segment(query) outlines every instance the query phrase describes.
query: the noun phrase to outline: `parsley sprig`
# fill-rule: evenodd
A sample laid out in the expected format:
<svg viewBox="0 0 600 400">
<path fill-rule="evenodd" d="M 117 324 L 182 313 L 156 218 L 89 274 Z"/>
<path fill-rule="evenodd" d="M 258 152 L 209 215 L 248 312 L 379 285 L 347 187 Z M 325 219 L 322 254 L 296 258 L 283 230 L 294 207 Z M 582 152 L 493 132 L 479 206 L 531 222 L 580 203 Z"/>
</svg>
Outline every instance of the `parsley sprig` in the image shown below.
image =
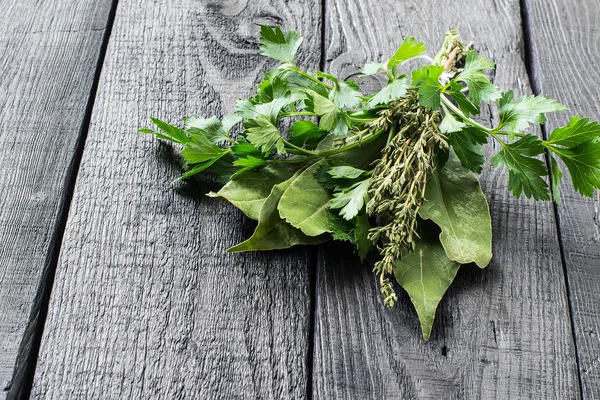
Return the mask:
<svg viewBox="0 0 600 400">
<path fill-rule="evenodd" d="M 542 96 L 516 96 L 511 90 L 503 92 L 488 79 L 488 72 L 495 68 L 494 62 L 464 45 L 455 31 L 447 33 L 441 49 L 433 58 L 425 55 L 426 45 L 408 37 L 388 60 L 368 63 L 361 68 L 362 75 L 382 74 L 388 83 L 376 93 L 364 94 L 357 83 L 319 71 L 312 73 L 300 68 L 294 60 L 303 38 L 294 31 L 283 32 L 280 27 L 261 26 L 260 54 L 280 62 L 278 66 L 265 74 L 253 97 L 238 100 L 234 113 L 219 117 L 186 116 L 183 129 L 152 117 L 157 129 L 139 130 L 179 145 L 184 172 L 180 179 L 186 179 L 205 171 L 215 174 L 224 185 L 219 191 L 208 195 L 225 199 L 259 224 L 251 238 L 229 249 L 230 252 L 279 249 L 301 244 L 318 244 L 332 239 L 353 243 L 362 261 L 371 253 L 379 253 L 373 269 L 378 276 L 384 305 L 392 307 L 398 299 L 390 275 L 407 291 L 417 311 L 425 340 L 429 337 L 438 304 L 462 264 L 473 263 L 484 269 L 491 259 L 491 221 L 488 204 L 475 174 L 481 172 L 486 161 L 482 148 L 490 140 L 497 142 L 499 151 L 489 159 L 495 167 L 508 168 L 508 188 L 516 197 L 558 201 L 562 173 L 558 159 L 566 166 L 576 191 L 590 197 L 600 186 L 600 124 L 575 115 L 566 126 L 554 130 L 546 141 L 531 133 L 531 127 L 545 123 L 547 113 L 566 109 L 562 104 Z M 484 103 L 498 108 L 499 122 L 490 128 L 476 120 Z M 420 59 L 423 65 L 408 74 L 400 73 L 405 62 Z M 549 153 L 551 177 L 543 157 Z"/>
</svg>

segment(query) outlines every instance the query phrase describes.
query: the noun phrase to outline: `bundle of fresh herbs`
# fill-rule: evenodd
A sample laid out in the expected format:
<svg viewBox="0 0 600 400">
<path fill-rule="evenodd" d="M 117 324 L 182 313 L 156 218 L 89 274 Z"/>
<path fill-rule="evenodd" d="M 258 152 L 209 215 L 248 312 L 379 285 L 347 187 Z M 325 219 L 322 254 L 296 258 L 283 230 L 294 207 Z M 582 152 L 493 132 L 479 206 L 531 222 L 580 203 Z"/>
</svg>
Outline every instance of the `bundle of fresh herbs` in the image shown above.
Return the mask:
<svg viewBox="0 0 600 400">
<path fill-rule="evenodd" d="M 575 190 L 590 197 L 600 185 L 600 125 L 575 115 L 566 126 L 554 130 L 546 141 L 528 132 L 530 125 L 545 123 L 545 113 L 566 109 L 562 104 L 542 96 L 515 97 L 512 91 L 501 92 L 485 75 L 495 67 L 494 63 L 463 44 L 455 31 L 447 33 L 440 52 L 432 59 L 424 55 L 426 45 L 407 37 L 392 57 L 382 63 L 369 63 L 360 70 L 364 75 L 385 74 L 389 83 L 375 94 L 364 95 L 354 81 L 345 81 L 324 72 L 309 73 L 299 68 L 294 61 L 302 39 L 295 31 L 284 32 L 278 27 L 261 26 L 260 54 L 281 62 L 277 68 L 266 73 L 254 97 L 237 101 L 235 112 L 220 118 L 184 117 L 184 130 L 154 118 L 157 129 L 139 130 L 180 145 L 185 173 L 180 178 L 187 178 L 206 170 L 216 174 L 225 186 L 209 196 L 224 198 L 258 223 L 253 236 L 228 250 L 232 252 L 281 249 L 300 244 L 318 244 L 332 239 L 353 243 L 361 260 L 376 250 L 380 256 L 373 269 L 379 280 L 384 305 L 390 307 L 398 300 L 390 278 L 392 274 L 409 295 L 417 311 L 425 340 L 429 338 L 437 305 L 454 278 L 461 264 L 474 263 L 482 269 L 491 261 L 491 222 L 488 205 L 475 173 L 481 173 L 485 158 L 481 147 L 491 139 L 497 143 L 499 150 L 491 159 L 494 166 L 508 168 L 508 188 L 517 198 L 521 195 L 539 200 L 557 200 L 562 173 L 555 157 L 560 158 L 571 175 Z M 497 127 L 486 127 L 472 118 L 480 113 L 482 103 L 497 105 L 499 119 Z M 413 71 L 410 76 L 398 72 L 401 65 L 416 58 L 426 65 Z M 546 182 L 548 169 L 543 157 L 546 150 L 551 169 L 551 189 Z"/>
</svg>

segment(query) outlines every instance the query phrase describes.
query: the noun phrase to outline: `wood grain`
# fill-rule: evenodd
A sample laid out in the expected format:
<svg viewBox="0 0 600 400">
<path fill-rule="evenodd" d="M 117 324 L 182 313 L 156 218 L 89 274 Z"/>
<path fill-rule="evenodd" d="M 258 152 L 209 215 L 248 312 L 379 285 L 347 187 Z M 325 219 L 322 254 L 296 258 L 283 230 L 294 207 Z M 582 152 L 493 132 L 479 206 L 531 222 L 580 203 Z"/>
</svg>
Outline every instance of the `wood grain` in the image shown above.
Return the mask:
<svg viewBox="0 0 600 400">
<path fill-rule="evenodd" d="M 555 0 L 546 2 L 527 1 L 533 57 L 532 61 L 535 80 L 540 92 L 557 99 L 570 108 L 569 112 L 550 116 L 546 127 L 547 135 L 555 128 L 566 124 L 570 115 L 576 114 L 600 121 L 600 29 L 600 7 L 597 1 L 585 0 L 574 2 Z M 570 298 L 583 395 L 587 399 L 600 399 L 600 199 L 597 191 L 594 199 L 584 198 L 572 190 L 571 179 L 567 176 L 561 188 L 561 206 L 557 208 L 559 225 L 570 292 Z"/>
<path fill-rule="evenodd" d="M 0 392 L 11 390 L 13 370 L 24 363 L 35 328 L 34 324 L 39 307 L 35 299 L 47 283 L 39 281 L 45 277 L 54 247 L 62 209 L 65 203 L 66 188 L 83 124 L 110 9 L 111 0 L 92 1 L 52 0 L 41 2 L 30 0 L 9 0 L 2 3 L 2 22 L 0 26 L 0 199 L 0 330 Z"/>
<path fill-rule="evenodd" d="M 348 248 L 339 246 L 323 247 L 317 270 L 317 298 L 313 392 L 315 398 L 431 399 L 512 398 L 578 398 L 579 394 L 576 360 L 565 284 L 552 205 L 513 198 L 507 191 L 507 172 L 486 166 L 481 178 L 491 208 L 494 240 L 494 258 L 486 270 L 481 271 L 474 267 L 463 267 L 439 309 L 430 342 L 422 342 L 417 317 L 407 296 L 402 294 L 395 310 L 385 310 L 382 304 L 376 281 L 369 268 L 339 254 L 348 253 Z M 411 0 L 389 3 L 364 0 L 344 1 L 334 0 L 326 4 L 326 56 L 328 69 L 344 78 L 356 76 L 360 65 L 368 61 L 378 61 L 391 54 L 405 36 L 415 36 L 425 41 L 431 49 L 428 54 L 434 55 L 442 41 L 444 32 L 457 27 L 465 40 L 474 42 L 479 51 L 496 61 L 498 66 L 493 80 L 502 88 L 515 88 L 521 95 L 531 91 L 525 66 L 519 0 L 473 0 L 457 3 Z M 494 112 L 482 118 L 487 125 L 498 117 Z M 374 87 L 383 82 L 366 81 L 366 86 Z M 495 150 L 489 145 L 487 155 Z"/>
<path fill-rule="evenodd" d="M 308 375 L 307 355 L 310 320 L 310 253 L 303 248 L 273 253 L 227 254 L 224 250 L 250 236 L 253 226 L 243 214 L 225 202 L 203 196 L 215 187 L 199 181 L 172 187 L 169 183 L 181 173 L 169 146 L 135 132 L 146 123 L 149 114 L 175 123 L 183 116 L 198 113 L 206 115 L 229 113 L 237 97 L 248 96 L 266 68 L 274 66 L 258 54 L 258 23 L 280 24 L 306 33 L 301 65 L 317 67 L 320 57 L 320 4 L 312 1 L 294 2 L 221 2 L 121 0 L 118 8 L 104 66 L 60 257 L 32 393 L 32 398 L 300 398 L 306 396 Z"/>
</svg>

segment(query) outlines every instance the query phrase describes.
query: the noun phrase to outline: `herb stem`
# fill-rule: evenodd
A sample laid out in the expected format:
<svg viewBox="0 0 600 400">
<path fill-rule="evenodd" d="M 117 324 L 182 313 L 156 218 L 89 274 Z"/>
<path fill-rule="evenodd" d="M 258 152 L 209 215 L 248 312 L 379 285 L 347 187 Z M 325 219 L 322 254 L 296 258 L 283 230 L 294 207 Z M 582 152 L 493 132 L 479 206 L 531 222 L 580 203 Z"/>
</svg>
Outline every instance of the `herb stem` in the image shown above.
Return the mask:
<svg viewBox="0 0 600 400">
<path fill-rule="evenodd" d="M 370 142 L 380 136 L 383 131 L 378 131 L 365 136 L 362 140 L 358 140 L 345 146 L 339 148 L 327 150 L 319 152 L 309 151 L 290 144 L 288 141 L 284 141 L 285 144 L 298 151 L 298 153 L 291 152 L 289 153 L 305 156 L 301 158 L 292 158 L 280 160 L 270 160 L 270 163 L 301 163 L 315 159 L 322 158 L 344 152 Z M 352 137 L 358 139 L 358 135 Z M 301 153 L 298 149 L 303 151 Z"/>
<path fill-rule="evenodd" d="M 293 112 L 288 112 L 284 114 L 285 117 L 296 116 L 316 116 L 318 115 L 312 112 L 304 111 L 300 112 L 296 111 L 291 111 Z"/>
<path fill-rule="evenodd" d="M 293 150 L 295 151 L 290 151 L 290 153 L 309 156 L 316 156 L 318 153 L 304 149 L 304 148 L 297 146 L 284 139 L 283 141 L 286 147 L 288 147 L 288 150 Z"/>
<path fill-rule="evenodd" d="M 306 78 L 316 83 L 321 85 L 326 88 L 330 90 L 334 90 L 334 87 L 329 85 L 309 74 L 303 71 L 296 66 L 294 64 L 291 68 L 293 71 Z"/>
<path fill-rule="evenodd" d="M 507 144 L 499 138 L 497 134 L 505 134 L 503 133 L 497 132 L 479 123 L 468 117 L 445 96 L 441 94 L 441 99 L 444 104 L 455 114 L 462 120 L 467 123 L 475 127 L 484 131 L 494 138 L 497 142 L 503 146 Z"/>
</svg>

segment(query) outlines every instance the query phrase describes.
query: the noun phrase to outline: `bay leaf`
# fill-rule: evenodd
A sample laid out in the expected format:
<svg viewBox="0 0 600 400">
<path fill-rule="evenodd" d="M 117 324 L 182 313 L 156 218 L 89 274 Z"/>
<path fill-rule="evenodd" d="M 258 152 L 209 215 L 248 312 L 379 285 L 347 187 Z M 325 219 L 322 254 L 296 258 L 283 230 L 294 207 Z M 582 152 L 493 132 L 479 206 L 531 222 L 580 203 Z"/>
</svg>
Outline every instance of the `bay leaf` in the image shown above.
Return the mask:
<svg viewBox="0 0 600 400">
<path fill-rule="evenodd" d="M 332 237 L 327 234 L 316 236 L 307 236 L 300 230 L 294 227 L 281 218 L 279 214 L 278 205 L 284 192 L 286 191 L 294 180 L 301 172 L 297 172 L 292 178 L 273 186 L 271 192 L 264 202 L 259 214 L 258 221 L 258 225 L 253 234 L 249 239 L 239 244 L 228 249 L 227 252 L 240 252 L 258 250 L 268 250 L 288 248 L 298 244 L 318 244 L 328 240 Z"/>
<path fill-rule="evenodd" d="M 298 170 L 299 166 L 283 165 L 278 165 L 275 167 L 271 165 L 256 171 L 252 170 L 246 172 L 230 181 L 217 192 L 211 192 L 206 195 L 213 197 L 220 197 L 228 201 L 243 212 L 247 217 L 258 221 L 261 208 L 275 185 L 289 179 Z"/>
<path fill-rule="evenodd" d="M 430 219 L 441 228 L 440 239 L 448 258 L 462 264 L 474 262 L 481 268 L 485 268 L 489 263 L 492 257 L 492 241 L 491 218 L 487 201 L 476 176 L 470 171 L 464 167 L 454 153 L 450 152 L 449 158 L 443 168 L 434 171 L 428 178 L 424 202 L 419 212 L 420 216 L 424 219 Z"/>
<path fill-rule="evenodd" d="M 330 215 L 327 205 L 331 199 L 331 195 L 315 177 L 315 173 L 323 165 L 323 160 L 313 164 L 302 172 L 293 179 L 281 197 L 278 207 L 280 217 L 309 236 L 317 236 L 332 231 L 328 222 Z"/>
<path fill-rule="evenodd" d="M 405 254 L 401 259 L 395 263 L 394 274 L 397 281 L 408 293 L 418 315 L 424 340 L 429 340 L 437 307 L 440 301 L 455 277 L 461 264 L 448 258 L 442 245 L 437 239 L 432 240 L 416 239 L 414 251 Z"/>
</svg>

